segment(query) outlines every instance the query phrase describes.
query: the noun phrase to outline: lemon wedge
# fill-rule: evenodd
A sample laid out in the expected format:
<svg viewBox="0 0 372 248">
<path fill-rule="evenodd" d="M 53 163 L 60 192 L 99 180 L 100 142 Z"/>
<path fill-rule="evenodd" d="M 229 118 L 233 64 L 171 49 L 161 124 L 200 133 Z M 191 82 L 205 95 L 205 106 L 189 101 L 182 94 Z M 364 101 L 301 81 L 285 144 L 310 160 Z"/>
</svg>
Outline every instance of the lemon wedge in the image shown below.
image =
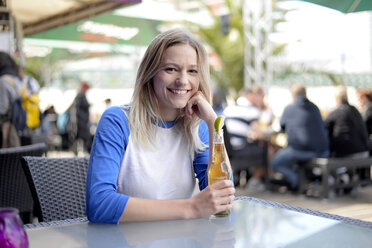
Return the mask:
<svg viewBox="0 0 372 248">
<path fill-rule="evenodd" d="M 221 131 L 224 125 L 225 117 L 226 116 L 222 115 L 218 117 L 217 117 L 214 123 L 214 127 L 217 133 L 220 134 Z"/>
</svg>

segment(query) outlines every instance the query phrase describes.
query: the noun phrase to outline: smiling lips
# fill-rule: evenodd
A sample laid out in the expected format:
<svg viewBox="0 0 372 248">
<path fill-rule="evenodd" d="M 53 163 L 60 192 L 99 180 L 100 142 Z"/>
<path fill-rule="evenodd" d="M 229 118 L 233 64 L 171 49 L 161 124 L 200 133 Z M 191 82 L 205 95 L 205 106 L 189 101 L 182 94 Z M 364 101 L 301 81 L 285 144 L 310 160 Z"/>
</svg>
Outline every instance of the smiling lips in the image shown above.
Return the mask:
<svg viewBox="0 0 372 248">
<path fill-rule="evenodd" d="M 171 92 L 177 95 L 182 95 L 186 94 L 189 90 L 185 90 L 175 89 L 169 89 Z"/>
</svg>

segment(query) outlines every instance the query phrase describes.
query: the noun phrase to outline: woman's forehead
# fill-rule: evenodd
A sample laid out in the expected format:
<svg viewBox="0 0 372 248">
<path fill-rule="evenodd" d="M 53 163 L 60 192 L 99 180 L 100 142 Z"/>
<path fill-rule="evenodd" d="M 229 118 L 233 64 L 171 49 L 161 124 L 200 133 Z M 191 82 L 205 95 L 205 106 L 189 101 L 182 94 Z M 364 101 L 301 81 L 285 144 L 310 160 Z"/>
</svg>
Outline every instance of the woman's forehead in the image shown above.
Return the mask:
<svg viewBox="0 0 372 248">
<path fill-rule="evenodd" d="M 190 65 L 191 66 L 197 67 L 198 65 L 198 58 L 196 50 L 191 46 L 187 44 L 181 44 L 173 46 L 167 48 L 164 54 L 162 63 L 186 63 Z"/>
</svg>

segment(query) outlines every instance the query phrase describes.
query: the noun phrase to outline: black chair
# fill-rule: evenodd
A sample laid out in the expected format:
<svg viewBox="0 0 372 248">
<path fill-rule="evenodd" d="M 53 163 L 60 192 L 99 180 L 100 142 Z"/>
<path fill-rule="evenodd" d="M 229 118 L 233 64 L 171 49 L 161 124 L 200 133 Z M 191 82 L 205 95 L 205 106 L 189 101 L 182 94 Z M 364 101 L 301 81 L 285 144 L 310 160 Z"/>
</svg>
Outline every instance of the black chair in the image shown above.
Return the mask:
<svg viewBox="0 0 372 248">
<path fill-rule="evenodd" d="M 89 158 L 85 157 L 59 158 L 51 158 L 29 157 L 27 156 L 22 158 L 22 165 L 26 175 L 31 190 L 32 196 L 35 202 L 35 207 L 38 212 L 39 222 L 45 222 L 77 218 L 86 216 L 85 205 L 86 199 L 85 195 L 86 189 L 86 180 Z"/>
<path fill-rule="evenodd" d="M 32 195 L 21 164 L 21 160 L 22 156 L 41 156 L 47 152 L 47 145 L 43 143 L 11 148 L 0 149 L 0 208 L 11 207 L 16 208 L 19 210 L 21 218 L 24 223 L 28 223 L 32 222 L 34 206 Z"/>
</svg>

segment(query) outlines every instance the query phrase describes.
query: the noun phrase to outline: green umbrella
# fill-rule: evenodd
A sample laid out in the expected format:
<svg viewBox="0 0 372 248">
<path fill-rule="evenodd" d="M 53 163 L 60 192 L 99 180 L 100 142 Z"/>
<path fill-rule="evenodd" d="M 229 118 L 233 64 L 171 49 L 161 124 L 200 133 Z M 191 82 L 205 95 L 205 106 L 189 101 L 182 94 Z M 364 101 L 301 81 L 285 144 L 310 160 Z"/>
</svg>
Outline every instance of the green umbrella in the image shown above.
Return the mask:
<svg viewBox="0 0 372 248">
<path fill-rule="evenodd" d="M 320 5 L 334 9 L 338 10 L 344 13 L 347 13 L 365 11 L 372 10 L 372 0 L 301 0 L 308 2 Z"/>
</svg>

